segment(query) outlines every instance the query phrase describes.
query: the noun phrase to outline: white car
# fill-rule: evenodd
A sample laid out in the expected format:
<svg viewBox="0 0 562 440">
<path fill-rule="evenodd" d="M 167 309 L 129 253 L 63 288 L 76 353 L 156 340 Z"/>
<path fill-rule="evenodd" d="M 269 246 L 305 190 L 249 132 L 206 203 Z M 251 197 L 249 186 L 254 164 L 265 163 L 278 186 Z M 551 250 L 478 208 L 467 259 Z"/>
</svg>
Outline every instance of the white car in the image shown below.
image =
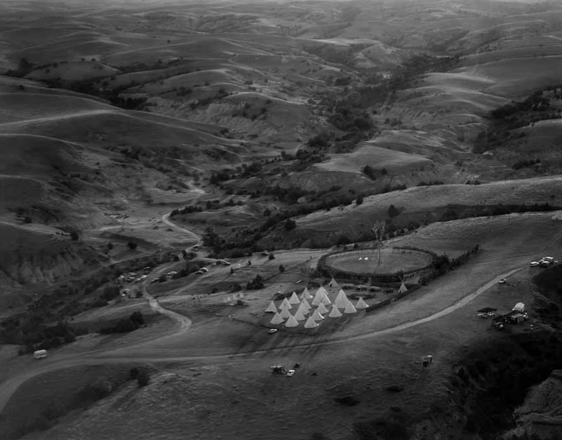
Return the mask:
<svg viewBox="0 0 562 440">
<path fill-rule="evenodd" d="M 538 267 L 540 263 L 537 261 L 533 261 L 530 263 L 530 267 Z"/>
<path fill-rule="evenodd" d="M 277 332 L 279 330 L 274 328 L 272 330 L 271 328 L 268 332 L 268 334 L 273 334 Z"/>
<path fill-rule="evenodd" d="M 499 284 L 506 284 L 507 280 L 504 278 L 503 278 L 499 280 Z"/>
<path fill-rule="evenodd" d="M 201 270 L 199 271 L 203 271 L 201 272 L 206 273 L 210 270 L 206 267 L 203 267 L 199 269 Z"/>
<path fill-rule="evenodd" d="M 291 377 L 295 374 L 296 371 L 293 369 L 289 370 L 288 370 L 286 374 L 286 376 Z"/>
</svg>

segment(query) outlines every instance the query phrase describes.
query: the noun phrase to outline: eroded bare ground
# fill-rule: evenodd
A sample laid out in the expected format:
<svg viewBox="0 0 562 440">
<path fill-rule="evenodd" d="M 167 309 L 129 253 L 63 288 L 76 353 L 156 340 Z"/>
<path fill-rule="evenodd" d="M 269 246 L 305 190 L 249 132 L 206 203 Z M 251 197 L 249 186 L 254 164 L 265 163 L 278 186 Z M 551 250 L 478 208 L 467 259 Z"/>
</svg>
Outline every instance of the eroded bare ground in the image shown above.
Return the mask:
<svg viewBox="0 0 562 440">
<path fill-rule="evenodd" d="M 562 124 L 560 5 L 553 3 L 477 1 L 261 3 L 85 2 L 71 0 L 62 3 L 4 2 L 0 6 L 0 376 L 0 438 L 54 439 L 232 439 L 277 438 L 350 440 L 559 438 L 558 400 L 560 353 L 560 265 L 529 267 L 545 255 L 562 260 L 562 211 L 559 142 Z M 410 293 L 402 298 L 399 278 L 385 285 L 380 277 L 369 287 L 364 276 L 337 279 L 339 286 L 326 288 L 332 303 L 342 286 L 355 305 L 361 296 L 371 309 L 325 318 L 316 329 L 272 324 L 267 305 L 306 287 L 313 293 L 331 280 L 321 256 L 336 250 L 364 249 L 360 254 L 347 254 L 334 269 L 384 274 L 412 270 L 428 262 L 415 248 L 452 260 L 478 248 L 460 266 L 449 265 L 434 279 L 432 269 L 405 278 Z M 529 319 L 498 331 L 477 311 L 488 306 L 506 314 L 519 302 L 524 302 Z M 298 365 L 294 376 L 271 374 L 271 365 Z M 34 361 L 32 352 L 45 347 L 49 357 Z M 381 245 L 372 228 L 384 224 Z M 422 359 L 431 353 L 434 362 L 424 368 Z"/>
</svg>

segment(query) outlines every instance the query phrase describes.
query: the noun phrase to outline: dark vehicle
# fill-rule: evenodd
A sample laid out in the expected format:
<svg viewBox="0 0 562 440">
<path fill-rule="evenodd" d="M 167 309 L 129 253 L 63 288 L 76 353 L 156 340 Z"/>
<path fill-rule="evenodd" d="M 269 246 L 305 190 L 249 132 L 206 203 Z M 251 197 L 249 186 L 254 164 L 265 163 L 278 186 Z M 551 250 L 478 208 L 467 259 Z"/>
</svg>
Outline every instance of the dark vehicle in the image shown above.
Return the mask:
<svg viewBox="0 0 562 440">
<path fill-rule="evenodd" d="M 272 373 L 277 374 L 284 375 L 287 373 L 287 369 L 283 366 L 277 365 L 273 366 L 271 366 L 272 372 Z"/>
</svg>

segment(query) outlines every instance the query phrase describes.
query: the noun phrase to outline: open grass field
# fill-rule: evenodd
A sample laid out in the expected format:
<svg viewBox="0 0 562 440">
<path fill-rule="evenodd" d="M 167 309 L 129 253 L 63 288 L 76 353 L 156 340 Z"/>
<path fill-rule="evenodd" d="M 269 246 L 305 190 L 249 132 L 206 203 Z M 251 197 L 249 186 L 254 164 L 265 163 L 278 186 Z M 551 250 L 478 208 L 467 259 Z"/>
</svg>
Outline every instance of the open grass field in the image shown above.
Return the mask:
<svg viewBox="0 0 562 440">
<path fill-rule="evenodd" d="M 51 119 L 58 117 L 69 117 L 83 114 L 110 111 L 113 107 L 88 99 L 65 96 L 26 94 L 16 93 L 18 94 L 2 94 L 3 109 L 0 124 L 46 118 Z"/>
<path fill-rule="evenodd" d="M 82 81 L 97 78 L 103 78 L 115 75 L 120 72 L 118 70 L 95 61 L 87 61 L 83 62 L 77 62 L 44 69 L 34 71 L 27 75 L 28 79 L 43 80 L 55 78 L 59 78 L 64 81 Z"/>
<path fill-rule="evenodd" d="M 562 184 L 562 180 L 554 178 L 534 178 L 522 180 L 503 181 L 480 185 L 444 185 L 410 188 L 402 192 L 382 194 L 366 197 L 363 204 L 358 206 L 352 205 L 328 212 L 317 212 L 301 217 L 297 223 L 297 227 L 307 230 L 313 230 L 317 232 L 342 231 L 342 224 L 350 229 L 364 227 L 371 227 L 373 222 L 377 219 L 386 219 L 388 207 L 392 204 L 402 211 L 401 216 L 424 217 L 424 215 L 430 216 L 441 208 L 451 205 L 477 205 L 549 203 L 554 206 L 562 206 L 561 192 L 556 189 Z"/>
<path fill-rule="evenodd" d="M 316 167 L 322 170 L 328 171 L 349 172 L 362 173 L 364 167 L 368 165 L 374 168 L 379 169 L 385 168 L 392 173 L 402 173 L 418 171 L 425 167 L 431 167 L 434 165 L 432 161 L 426 157 L 418 154 L 409 154 L 380 147 L 376 145 L 384 145 L 383 140 L 371 143 L 366 143 L 360 148 L 351 153 L 342 155 L 333 155 L 330 161 L 319 163 Z"/>
<path fill-rule="evenodd" d="M 455 70 L 451 73 L 469 74 L 486 79 L 493 79 L 494 85 L 486 88 L 484 92 L 505 97 L 519 98 L 526 97 L 534 91 L 542 87 L 557 83 L 562 73 L 562 56 L 558 55 L 552 55 L 534 58 L 530 63 L 528 58 L 524 57 L 503 59 L 473 66 L 463 67 Z"/>
<path fill-rule="evenodd" d="M 348 272 L 359 274 L 385 274 L 394 273 L 400 271 L 404 272 L 421 268 L 428 265 L 431 261 L 431 256 L 420 252 L 402 250 L 389 248 L 381 249 L 380 262 L 379 266 L 379 254 L 377 250 L 352 251 L 348 253 L 339 254 L 328 258 L 326 262 L 328 266 Z"/>
</svg>

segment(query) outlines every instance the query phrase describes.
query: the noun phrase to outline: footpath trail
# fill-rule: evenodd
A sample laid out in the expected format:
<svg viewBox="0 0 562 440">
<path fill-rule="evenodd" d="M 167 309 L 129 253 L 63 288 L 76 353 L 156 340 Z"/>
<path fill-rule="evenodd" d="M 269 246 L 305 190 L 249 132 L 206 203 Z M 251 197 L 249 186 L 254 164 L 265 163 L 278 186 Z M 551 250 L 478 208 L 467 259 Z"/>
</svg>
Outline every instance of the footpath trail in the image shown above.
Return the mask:
<svg viewBox="0 0 562 440">
<path fill-rule="evenodd" d="M 162 222 L 166 224 L 168 226 L 172 228 L 189 236 L 193 239 L 199 244 L 201 243 L 201 237 L 195 233 L 188 229 L 182 227 L 176 224 L 170 220 L 170 215 L 169 213 L 162 216 Z"/>
</svg>

